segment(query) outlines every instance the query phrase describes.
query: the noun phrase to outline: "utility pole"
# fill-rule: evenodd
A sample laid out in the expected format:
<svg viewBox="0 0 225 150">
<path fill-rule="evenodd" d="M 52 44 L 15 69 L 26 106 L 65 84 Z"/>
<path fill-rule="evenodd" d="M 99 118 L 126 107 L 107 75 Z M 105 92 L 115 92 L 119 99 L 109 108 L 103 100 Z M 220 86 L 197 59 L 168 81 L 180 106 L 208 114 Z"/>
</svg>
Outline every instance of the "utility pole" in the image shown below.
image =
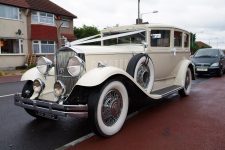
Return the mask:
<svg viewBox="0 0 225 150">
<path fill-rule="evenodd" d="M 140 16 L 140 0 L 138 0 L 138 18 L 136 20 L 136 24 L 141 24 L 142 22 L 142 20 Z"/>
</svg>

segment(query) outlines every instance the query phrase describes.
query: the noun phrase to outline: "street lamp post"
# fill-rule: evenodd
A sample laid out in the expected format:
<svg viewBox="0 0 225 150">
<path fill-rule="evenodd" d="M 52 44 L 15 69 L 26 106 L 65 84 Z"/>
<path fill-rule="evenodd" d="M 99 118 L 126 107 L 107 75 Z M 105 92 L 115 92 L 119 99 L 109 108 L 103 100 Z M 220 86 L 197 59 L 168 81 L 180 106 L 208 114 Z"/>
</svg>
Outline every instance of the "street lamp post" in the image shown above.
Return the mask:
<svg viewBox="0 0 225 150">
<path fill-rule="evenodd" d="M 142 23 L 142 19 L 140 17 L 140 0 L 138 0 L 138 18 L 136 20 L 136 24 L 141 24 Z"/>
<path fill-rule="evenodd" d="M 136 20 L 136 24 L 142 24 L 143 22 L 143 17 L 142 19 L 143 15 L 153 13 L 158 13 L 158 11 L 156 10 L 150 12 L 142 13 L 140 11 L 140 0 L 138 0 L 138 18 Z"/>
</svg>

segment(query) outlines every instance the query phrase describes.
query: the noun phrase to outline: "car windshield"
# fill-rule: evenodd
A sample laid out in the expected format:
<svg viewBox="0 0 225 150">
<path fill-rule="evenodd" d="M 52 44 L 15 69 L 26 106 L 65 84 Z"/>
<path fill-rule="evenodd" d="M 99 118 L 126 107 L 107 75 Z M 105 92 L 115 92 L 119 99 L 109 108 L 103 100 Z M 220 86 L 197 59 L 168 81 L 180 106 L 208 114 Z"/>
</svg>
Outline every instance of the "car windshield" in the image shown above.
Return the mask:
<svg viewBox="0 0 225 150">
<path fill-rule="evenodd" d="M 104 43 L 105 47 L 107 45 L 111 45 L 126 44 L 141 44 L 146 41 L 145 32 L 140 32 L 142 33 L 139 33 L 127 36 L 117 38 L 113 39 L 105 40 Z M 113 33 L 109 32 L 111 33 L 104 33 L 103 35 L 104 37 L 108 36 L 113 35 L 124 33 L 127 33 L 125 32 L 111 32 Z"/>
<path fill-rule="evenodd" d="M 219 51 L 216 49 L 202 49 L 198 50 L 194 56 L 195 57 L 218 57 L 219 55 Z"/>
</svg>

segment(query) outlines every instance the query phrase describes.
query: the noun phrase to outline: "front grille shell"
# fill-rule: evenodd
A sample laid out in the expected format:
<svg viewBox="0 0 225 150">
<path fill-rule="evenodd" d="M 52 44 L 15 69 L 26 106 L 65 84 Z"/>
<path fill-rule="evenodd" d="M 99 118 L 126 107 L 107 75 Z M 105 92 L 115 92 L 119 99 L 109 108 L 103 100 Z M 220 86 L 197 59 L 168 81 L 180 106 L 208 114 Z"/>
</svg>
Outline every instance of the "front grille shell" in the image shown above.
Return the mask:
<svg viewBox="0 0 225 150">
<path fill-rule="evenodd" d="M 58 51 L 56 55 L 56 80 L 59 80 L 63 82 L 66 88 L 66 91 L 65 96 L 69 96 L 69 95 L 76 84 L 79 78 L 80 77 L 73 77 L 68 73 L 67 68 L 68 62 L 70 58 L 78 55 L 79 56 L 75 51 L 68 49 L 64 49 L 59 51 Z"/>
</svg>

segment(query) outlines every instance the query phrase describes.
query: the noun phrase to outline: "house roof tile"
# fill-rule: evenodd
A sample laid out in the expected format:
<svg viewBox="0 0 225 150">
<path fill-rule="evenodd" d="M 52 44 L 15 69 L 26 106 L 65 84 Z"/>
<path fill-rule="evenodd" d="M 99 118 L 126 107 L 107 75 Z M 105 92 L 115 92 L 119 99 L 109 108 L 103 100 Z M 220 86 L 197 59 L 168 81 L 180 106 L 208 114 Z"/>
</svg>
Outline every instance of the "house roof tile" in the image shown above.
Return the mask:
<svg viewBox="0 0 225 150">
<path fill-rule="evenodd" d="M 78 17 L 68 11 L 57 5 L 49 0 L 6 0 L 0 0 L 0 4 L 12 5 L 13 6 L 19 7 L 26 8 L 34 10 L 42 11 L 52 13 L 57 15 L 61 15 L 74 18 L 76 18 Z"/>
</svg>

